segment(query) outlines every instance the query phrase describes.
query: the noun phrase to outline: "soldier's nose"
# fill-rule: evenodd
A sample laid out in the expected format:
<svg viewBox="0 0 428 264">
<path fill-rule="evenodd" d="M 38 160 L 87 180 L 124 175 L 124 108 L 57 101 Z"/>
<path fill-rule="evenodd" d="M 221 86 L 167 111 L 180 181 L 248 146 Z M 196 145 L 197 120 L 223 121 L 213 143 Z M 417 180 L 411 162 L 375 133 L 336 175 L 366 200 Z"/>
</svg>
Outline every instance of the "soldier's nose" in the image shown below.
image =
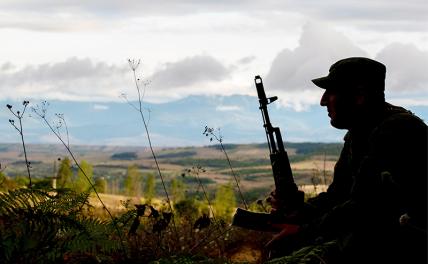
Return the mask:
<svg viewBox="0 0 428 264">
<path fill-rule="evenodd" d="M 323 106 L 327 106 L 328 98 L 327 91 L 325 91 L 322 96 L 320 101 L 320 105 Z"/>
</svg>

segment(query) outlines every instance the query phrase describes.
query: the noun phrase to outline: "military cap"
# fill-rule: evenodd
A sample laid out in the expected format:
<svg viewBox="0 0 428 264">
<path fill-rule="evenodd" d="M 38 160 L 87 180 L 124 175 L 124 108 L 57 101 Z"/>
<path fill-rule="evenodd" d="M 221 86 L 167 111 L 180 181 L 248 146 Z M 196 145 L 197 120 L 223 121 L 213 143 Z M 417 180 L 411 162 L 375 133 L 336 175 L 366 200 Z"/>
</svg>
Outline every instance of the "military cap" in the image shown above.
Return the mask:
<svg viewBox="0 0 428 264">
<path fill-rule="evenodd" d="M 354 89 L 357 87 L 368 89 L 375 91 L 384 91 L 384 88 L 386 69 L 385 65 L 377 61 L 368 58 L 360 57 L 350 57 L 338 61 L 330 67 L 328 76 L 314 79 L 311 81 L 316 85 L 324 89 Z"/>
</svg>

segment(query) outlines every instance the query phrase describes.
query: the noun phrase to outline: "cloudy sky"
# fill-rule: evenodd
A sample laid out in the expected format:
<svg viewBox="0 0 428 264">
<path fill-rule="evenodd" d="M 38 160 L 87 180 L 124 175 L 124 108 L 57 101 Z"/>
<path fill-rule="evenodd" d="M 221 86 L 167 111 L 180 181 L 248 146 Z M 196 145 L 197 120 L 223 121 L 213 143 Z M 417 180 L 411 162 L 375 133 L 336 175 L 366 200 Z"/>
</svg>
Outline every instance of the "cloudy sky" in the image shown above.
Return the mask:
<svg viewBox="0 0 428 264">
<path fill-rule="evenodd" d="M 81 0 L 69 1 L 47 0 L 0 0 L 0 100 L 50 100 L 108 102 L 121 100 L 120 94 L 125 93 L 131 99 L 135 99 L 135 89 L 127 59 L 141 59 L 139 73 L 142 79 L 152 81 L 145 92 L 145 100 L 153 103 L 172 101 L 194 95 L 255 95 L 253 81 L 254 75 L 262 75 L 266 88 L 280 97 L 282 106 L 304 111 L 311 105 L 318 104 L 321 91 L 314 87 L 309 80 L 326 74 L 330 65 L 339 59 L 349 56 L 365 56 L 379 60 L 387 65 L 387 97 L 393 102 L 410 106 L 428 106 L 428 75 L 425 70 L 428 65 L 428 6 L 425 0 L 328 0 L 324 1 L 306 0 L 220 0 L 216 1 L 200 0 L 160 1 L 134 0 Z"/>
<path fill-rule="evenodd" d="M 117 100 L 120 93 L 133 94 L 130 70 L 126 62 L 127 58 L 142 59 L 140 74 L 153 82 L 148 89 L 146 99 L 150 101 L 168 101 L 195 94 L 210 94 L 216 95 L 245 94 L 254 95 L 252 84 L 253 75 L 258 74 L 264 76 L 269 88 L 285 93 L 282 102 L 298 109 L 308 104 L 317 103 L 319 94 L 309 81 L 313 77 L 325 74 L 330 64 L 336 60 L 348 56 L 366 56 L 380 60 L 388 65 L 388 83 L 392 98 L 404 100 L 409 104 L 427 104 L 428 76 L 425 72 L 428 59 L 428 6 L 424 0 L 326 1 L 269 0 L 203 1 L 192 0 L 174 1 L 132 1 L 106 0 L 100 1 L 0 0 L 0 31 L 2 38 L 0 53 L 1 98 L 21 98 L 106 101 Z"/>
</svg>

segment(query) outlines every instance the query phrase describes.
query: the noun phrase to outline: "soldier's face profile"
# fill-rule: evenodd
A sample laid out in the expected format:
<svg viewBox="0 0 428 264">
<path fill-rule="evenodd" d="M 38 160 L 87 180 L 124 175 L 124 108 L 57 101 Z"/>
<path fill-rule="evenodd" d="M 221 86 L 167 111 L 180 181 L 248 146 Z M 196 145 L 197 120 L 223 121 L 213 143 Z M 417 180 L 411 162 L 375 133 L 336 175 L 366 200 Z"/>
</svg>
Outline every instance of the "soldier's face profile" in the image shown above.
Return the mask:
<svg viewBox="0 0 428 264">
<path fill-rule="evenodd" d="M 333 127 L 340 129 L 347 129 L 351 128 L 354 119 L 356 114 L 356 107 L 355 96 L 351 94 L 341 92 L 335 89 L 326 89 L 320 101 L 320 105 L 327 107 L 328 115 L 330 118 L 330 122 Z"/>
</svg>

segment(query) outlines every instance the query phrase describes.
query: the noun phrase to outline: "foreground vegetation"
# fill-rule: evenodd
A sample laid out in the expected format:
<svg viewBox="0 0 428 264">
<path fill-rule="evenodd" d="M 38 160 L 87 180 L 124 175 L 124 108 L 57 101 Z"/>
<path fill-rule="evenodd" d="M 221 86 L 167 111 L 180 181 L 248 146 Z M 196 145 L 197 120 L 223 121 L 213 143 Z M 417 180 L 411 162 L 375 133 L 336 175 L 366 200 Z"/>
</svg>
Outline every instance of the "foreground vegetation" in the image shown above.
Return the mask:
<svg viewBox="0 0 428 264">
<path fill-rule="evenodd" d="M 230 226 L 231 216 L 237 206 L 243 206 L 231 181 L 223 181 L 216 178 L 207 178 L 213 174 L 231 178 L 224 160 L 222 166 L 206 167 L 198 166 L 188 167 L 173 167 L 177 171 L 165 174 L 168 180 L 167 187 L 173 207 L 171 211 L 151 168 L 142 168 L 132 163 L 139 160 L 118 160 L 126 164 L 132 164 L 124 168 L 117 160 L 117 154 L 111 162 L 117 168 L 121 167 L 124 172 L 114 180 L 98 176 L 97 167 L 88 162 L 80 162 L 81 167 L 92 181 L 102 200 L 113 216 L 111 219 L 90 187 L 83 179 L 83 174 L 74 168 L 70 160 L 66 157 L 56 161 L 56 189 L 52 188 L 53 177 L 34 177 L 32 187 L 28 188 L 28 179 L 23 176 L 8 176 L 7 171 L 18 171 L 21 164 L 17 163 L 0 173 L 0 234 L 1 242 L 0 259 L 7 263 L 224 263 L 231 263 L 244 260 L 253 263 L 260 263 L 266 257 L 263 252 L 265 243 L 270 239 L 271 234 L 245 230 Z M 267 205 L 261 199 L 269 192 L 272 185 L 272 178 L 269 166 L 246 166 L 236 165 L 235 171 L 243 181 L 244 195 L 250 205 L 250 209 L 256 211 L 268 211 Z M 185 160 L 201 152 L 210 153 L 205 149 L 187 149 L 187 155 L 180 156 L 181 149 L 166 149 L 160 152 L 163 156 L 160 160 L 173 159 L 173 161 Z M 251 146 L 238 145 L 228 150 L 232 157 L 246 151 L 259 148 L 255 145 Z M 322 183 L 322 171 L 309 170 Z M 306 156 L 308 164 L 312 164 L 317 158 L 316 154 Z M 256 183 L 267 179 L 271 182 L 258 188 Z M 40 161 L 32 169 L 50 163 Z M 207 148 L 217 151 L 214 146 Z M 97 162 L 107 165 L 104 160 Z M 139 155 L 130 154 L 138 159 Z M 296 178 L 303 180 L 297 173 Z M 89 151 L 84 155 L 90 157 Z M 244 160 L 251 157 L 240 157 Z"/>
<path fill-rule="evenodd" d="M 234 229 L 229 226 L 231 212 L 230 208 L 217 206 L 211 213 L 206 204 L 195 199 L 182 199 L 174 205 L 174 215 L 164 203 L 156 206 L 149 203 L 143 204 L 132 204 L 128 201 L 123 201 L 122 210 L 114 212 L 115 218 L 109 219 L 101 208 L 92 206 L 89 202 L 90 194 L 85 192 L 79 194 L 68 189 L 49 190 L 21 188 L 0 194 L 0 259 L 5 263 L 175 263 L 186 260 L 178 263 L 229 263 L 234 252 L 246 241 L 256 248 L 260 248 L 268 237 L 264 235 L 251 235 L 251 239 L 245 239 L 246 231 Z M 224 199 L 231 190 L 226 188 L 215 203 L 219 205 L 228 202 Z"/>
</svg>

